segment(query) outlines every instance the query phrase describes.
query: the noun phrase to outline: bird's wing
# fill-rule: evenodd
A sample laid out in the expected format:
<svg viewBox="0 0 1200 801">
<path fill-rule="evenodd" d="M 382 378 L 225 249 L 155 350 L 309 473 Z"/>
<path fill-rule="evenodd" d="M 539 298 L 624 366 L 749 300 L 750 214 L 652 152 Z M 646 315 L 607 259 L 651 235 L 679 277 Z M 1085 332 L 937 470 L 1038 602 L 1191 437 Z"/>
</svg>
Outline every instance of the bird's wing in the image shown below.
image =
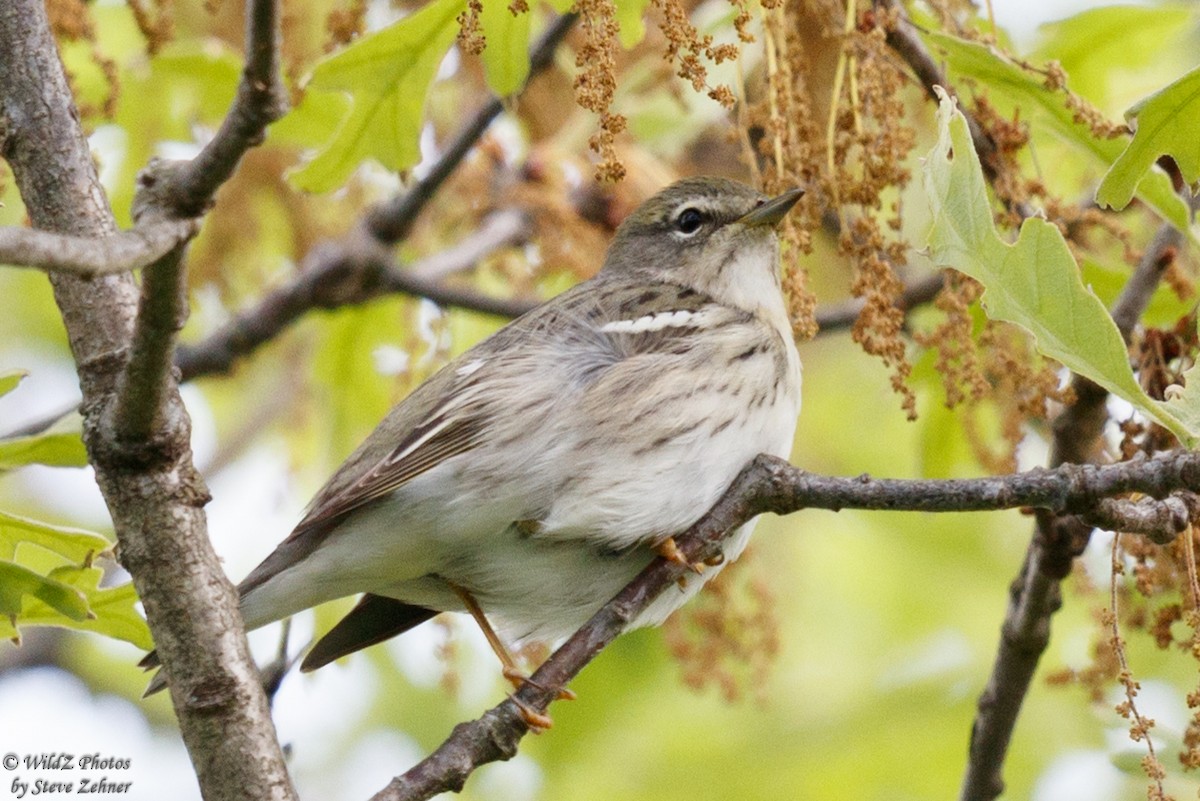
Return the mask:
<svg viewBox="0 0 1200 801">
<path fill-rule="evenodd" d="M 238 586 L 243 596 L 315 551 L 346 515 L 386 496 L 423 473 L 494 438 L 498 426 L 514 427 L 512 420 L 497 421 L 505 406 L 495 400 L 497 386 L 504 384 L 504 394 L 519 396 L 532 365 L 543 375 L 542 393 L 560 385 L 565 396 L 568 387 L 592 382 L 608 368 L 642 352 L 671 349 L 671 340 L 687 331 L 686 319 L 712 307 L 712 299 L 693 290 L 659 283 L 645 284 L 625 281 L 596 293 L 582 283 L 504 328 L 450 363 L 401 402 L 339 469 L 315 498 L 292 534 Z M 534 350 L 543 355 L 533 360 L 527 356 Z"/>
<path fill-rule="evenodd" d="M 304 517 L 289 536 L 238 586 L 243 597 L 256 587 L 305 558 L 319 547 L 347 514 L 383 497 L 441 463 L 476 446 L 487 431 L 487 417 L 470 402 L 469 392 L 460 391 L 463 361 L 461 357 L 445 367 L 401 402 L 339 469 L 313 499 Z"/>
</svg>

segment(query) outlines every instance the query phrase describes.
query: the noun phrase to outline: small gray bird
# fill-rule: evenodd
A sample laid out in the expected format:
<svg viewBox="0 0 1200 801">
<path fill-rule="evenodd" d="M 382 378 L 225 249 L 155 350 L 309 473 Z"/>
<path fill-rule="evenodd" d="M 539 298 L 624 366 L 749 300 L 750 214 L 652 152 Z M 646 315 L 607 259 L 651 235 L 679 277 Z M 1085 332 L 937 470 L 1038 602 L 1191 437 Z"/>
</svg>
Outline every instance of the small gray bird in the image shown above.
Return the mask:
<svg viewBox="0 0 1200 801">
<path fill-rule="evenodd" d="M 502 642 L 558 639 L 576 630 L 659 554 L 677 558 L 671 538 L 693 524 L 715 503 L 747 463 L 760 453 L 789 456 L 800 405 L 801 370 L 780 286 L 776 225 L 803 193 L 796 189 L 770 199 L 747 186 L 717 177 L 682 179 L 645 202 L 619 227 L 600 273 L 516 320 L 445 366 L 398 404 L 316 495 L 299 526 L 238 587 L 248 631 L 330 600 L 364 592 L 358 604 L 310 650 L 301 668 L 307 671 L 406 631 L 443 611 L 467 611 L 477 619 L 514 681 L 521 677 Z M 662 594 L 630 627 L 659 624 L 717 572 L 713 568 Z M 729 562 L 742 552 L 752 525 L 729 537 L 724 555 Z"/>
</svg>

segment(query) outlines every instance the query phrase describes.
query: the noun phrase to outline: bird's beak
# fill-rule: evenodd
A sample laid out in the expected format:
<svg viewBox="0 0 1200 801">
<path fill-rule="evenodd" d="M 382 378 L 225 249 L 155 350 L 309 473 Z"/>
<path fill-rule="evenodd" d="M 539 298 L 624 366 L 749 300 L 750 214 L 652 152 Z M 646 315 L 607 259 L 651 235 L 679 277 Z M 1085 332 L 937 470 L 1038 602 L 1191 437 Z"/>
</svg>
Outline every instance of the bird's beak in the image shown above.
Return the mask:
<svg viewBox="0 0 1200 801">
<path fill-rule="evenodd" d="M 800 188 L 793 188 L 763 203 L 737 220 L 746 227 L 754 227 L 767 225 L 776 226 L 805 192 Z"/>
</svg>

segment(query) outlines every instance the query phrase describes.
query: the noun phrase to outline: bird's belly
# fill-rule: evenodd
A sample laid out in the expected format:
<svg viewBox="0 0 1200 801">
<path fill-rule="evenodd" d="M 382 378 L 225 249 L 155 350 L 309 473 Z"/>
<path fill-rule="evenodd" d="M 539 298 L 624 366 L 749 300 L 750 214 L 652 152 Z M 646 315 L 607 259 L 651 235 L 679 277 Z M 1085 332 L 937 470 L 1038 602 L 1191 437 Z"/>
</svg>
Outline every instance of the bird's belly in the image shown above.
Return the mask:
<svg viewBox="0 0 1200 801">
<path fill-rule="evenodd" d="M 652 442 L 627 445 L 617 441 L 609 454 L 578 464 L 553 498 L 536 536 L 554 539 L 589 539 L 613 548 L 628 548 L 635 544 L 657 541 L 684 531 L 712 507 L 744 467 L 761 452 L 786 458 L 790 454 L 797 413 L 794 402 L 780 402 L 742 410 L 734 421 L 714 403 L 712 412 L 700 411 L 692 429 L 659 445 Z M 676 427 L 686 429 L 694 423 L 682 418 Z"/>
<path fill-rule="evenodd" d="M 440 573 L 379 588 L 374 592 L 432 608 L 465 611 L 449 583 L 468 590 L 501 633 L 510 643 L 528 640 L 553 641 L 573 633 L 634 578 L 656 556 L 648 546 L 620 552 L 601 550 L 581 541 L 554 541 L 532 538 L 512 527 L 491 539 L 489 546 L 444 565 Z M 630 624 L 629 628 L 657 624 L 688 600 L 721 568 L 706 568 L 702 575 L 685 575 L 682 585 L 672 585 Z M 748 524 L 730 538 L 725 552 L 731 562 L 744 548 L 753 524 Z"/>
</svg>

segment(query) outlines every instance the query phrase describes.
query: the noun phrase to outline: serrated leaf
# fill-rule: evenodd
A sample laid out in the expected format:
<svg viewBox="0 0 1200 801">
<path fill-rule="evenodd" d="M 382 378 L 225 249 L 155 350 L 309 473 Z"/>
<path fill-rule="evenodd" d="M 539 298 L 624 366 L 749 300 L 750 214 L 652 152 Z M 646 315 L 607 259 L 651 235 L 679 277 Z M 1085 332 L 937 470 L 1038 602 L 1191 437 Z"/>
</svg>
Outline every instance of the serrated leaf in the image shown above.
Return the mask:
<svg viewBox="0 0 1200 801">
<path fill-rule="evenodd" d="M 37 600 L 28 604 L 22 617 L 29 625 L 65 625 L 70 628 L 89 631 L 129 642 L 137 647 L 147 650 L 153 647 L 153 641 L 145 621 L 137 610 L 138 596 L 132 582 L 112 587 L 99 586 L 105 571 L 95 567 L 64 566 L 51 571 L 49 577 L 80 592 L 86 600 L 92 614 L 88 618 L 67 624 L 49 619 L 46 611 Z"/>
<path fill-rule="evenodd" d="M 1099 139 L 1093 135 L 1090 128 L 1074 119 L 1074 113 L 1064 105 L 1062 94 L 1049 89 L 1037 78 L 988 46 L 937 32 L 924 33 L 925 40 L 944 56 L 951 71 L 980 80 L 990 89 L 1003 95 L 1020 108 L 1022 117 L 1034 125 L 1035 130 L 1047 129 L 1091 158 L 1099 167 L 1108 168 L 1121 156 L 1122 144 L 1120 140 Z M 1157 213 L 1160 217 L 1191 236 L 1191 218 L 1187 204 L 1175 193 L 1167 174 L 1155 169 L 1145 173 L 1135 183 L 1137 196 Z"/>
<path fill-rule="evenodd" d="M 17 547 L 26 544 L 33 544 L 58 555 L 71 562 L 82 563 L 93 556 L 109 550 L 112 544 L 101 535 L 85 530 L 55 525 L 0 511 L 0 558 L 14 559 Z"/>
<path fill-rule="evenodd" d="M 1153 401 L 1142 391 L 1129 366 L 1126 346 L 1104 305 L 1082 283 L 1075 262 L 1058 228 L 1044 220 L 1031 217 L 1022 224 L 1016 244 L 1007 244 L 996 234 L 981 167 L 965 121 L 952 99 L 939 89 L 938 139 L 924 163 L 924 184 L 933 220 L 928 243 L 933 262 L 958 270 L 978 280 L 986 289 L 981 301 L 990 318 L 1015 323 L 1033 334 L 1038 351 L 1132 403 L 1190 445 L 1199 430 L 1174 415 L 1166 405 Z"/>
<path fill-rule="evenodd" d="M 1191 184 L 1200 179 L 1200 138 L 1196 135 L 1200 127 L 1200 68 L 1196 68 L 1161 90 L 1145 98 L 1126 112 L 1126 119 L 1132 123 L 1136 119 L 1136 130 L 1133 138 L 1105 175 L 1096 193 L 1097 204 L 1118 209 L 1124 208 L 1130 202 L 1141 179 L 1160 156 L 1169 155 L 1174 159 L 1186 183 Z"/>
<path fill-rule="evenodd" d="M 307 91 L 348 92 L 354 105 L 331 141 L 308 164 L 290 174 L 290 180 L 301 189 L 313 192 L 329 191 L 342 185 L 361 162 L 373 158 L 389 169 L 399 171 L 414 165 L 419 159 L 419 139 L 426 97 L 440 63 L 457 34 L 456 16 L 464 9 L 463 0 L 436 0 L 392 26 L 365 37 L 317 65 Z"/>
<path fill-rule="evenodd" d="M 147 650 L 153 647 L 153 641 L 146 623 L 137 610 L 138 597 L 131 582 L 113 587 L 99 587 L 104 571 L 94 567 L 63 566 L 50 572 L 45 581 L 65 588 L 83 601 L 87 612 L 81 617 L 67 615 L 39 595 L 26 596 L 14 630 L 10 621 L 0 621 L 0 637 L 12 638 L 23 626 L 56 626 L 92 632 L 128 642 L 139 648 Z"/>
<path fill-rule="evenodd" d="M 39 464 L 62 467 L 82 467 L 88 464 L 87 454 L 79 433 L 60 432 L 58 433 L 45 433 L 31 436 L 0 439 L 0 471 L 9 470 L 31 464 Z"/>
<path fill-rule="evenodd" d="M 486 44 L 481 56 L 488 86 L 500 97 L 507 97 L 522 88 L 530 72 L 529 44 L 532 14 L 529 10 L 515 15 L 509 10 L 507 0 L 483 0 L 483 9 L 479 19 Z"/>
<path fill-rule="evenodd" d="M 0 397 L 10 392 L 28 375 L 27 371 L 19 370 L 0 372 Z"/>
<path fill-rule="evenodd" d="M 11 619 L 16 618 L 18 625 L 23 621 L 22 609 L 33 599 L 40 601 L 49 609 L 71 621 L 80 622 L 87 619 L 91 613 L 83 593 L 69 585 L 48 576 L 43 576 L 22 566 L 6 560 L 0 560 L 0 614 Z"/>
</svg>

